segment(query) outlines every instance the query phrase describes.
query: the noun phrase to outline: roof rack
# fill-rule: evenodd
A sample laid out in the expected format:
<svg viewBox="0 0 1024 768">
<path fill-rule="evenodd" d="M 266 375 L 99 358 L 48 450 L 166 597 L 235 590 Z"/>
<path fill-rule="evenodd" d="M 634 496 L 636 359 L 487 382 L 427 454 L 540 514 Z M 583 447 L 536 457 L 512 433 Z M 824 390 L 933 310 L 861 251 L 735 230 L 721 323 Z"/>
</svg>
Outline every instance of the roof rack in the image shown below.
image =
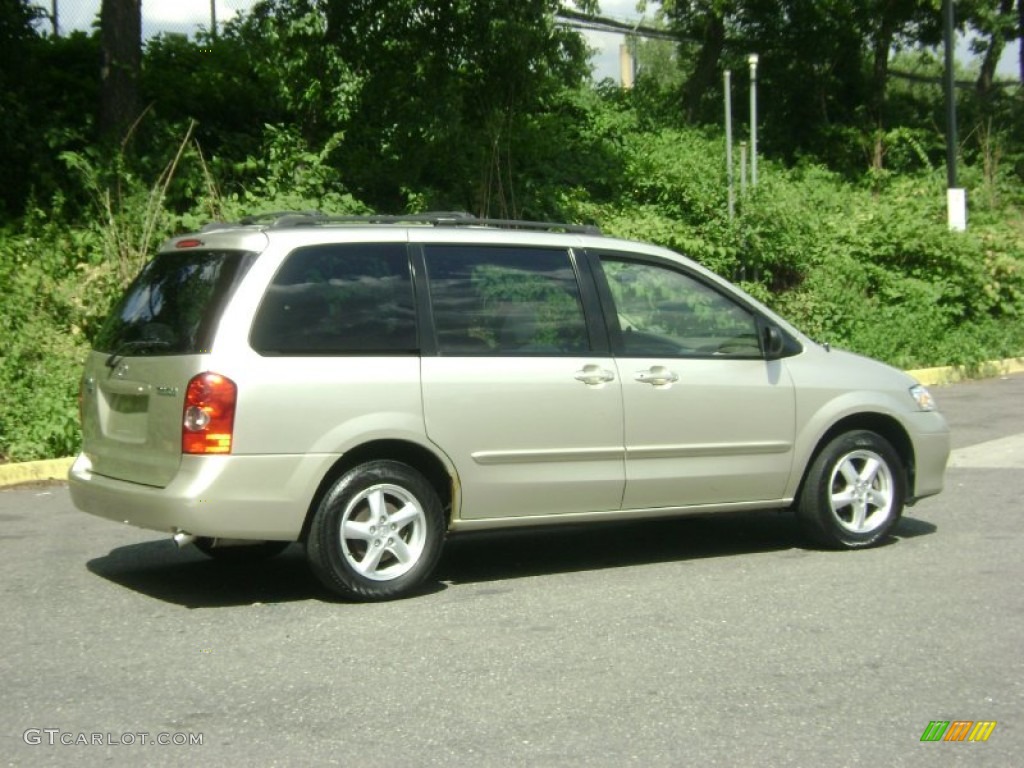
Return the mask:
<svg viewBox="0 0 1024 768">
<path fill-rule="evenodd" d="M 399 215 L 355 215 L 333 216 L 317 211 L 276 211 L 246 216 L 237 223 L 242 226 L 262 225 L 272 229 L 306 226 L 316 226 L 336 224 L 369 225 L 383 224 L 461 227 L 487 227 L 516 230 L 601 235 L 601 231 L 597 226 L 565 223 L 491 218 L 479 218 L 462 211 L 439 211 Z"/>
</svg>

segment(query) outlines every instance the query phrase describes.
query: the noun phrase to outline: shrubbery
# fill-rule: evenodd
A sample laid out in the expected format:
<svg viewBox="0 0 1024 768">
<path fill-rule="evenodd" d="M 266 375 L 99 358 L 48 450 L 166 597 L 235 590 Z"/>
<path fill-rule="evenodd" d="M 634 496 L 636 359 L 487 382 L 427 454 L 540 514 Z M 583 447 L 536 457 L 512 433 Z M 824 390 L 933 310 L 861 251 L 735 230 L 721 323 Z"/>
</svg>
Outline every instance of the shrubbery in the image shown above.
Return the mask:
<svg viewBox="0 0 1024 768">
<path fill-rule="evenodd" d="M 1019 355 L 1024 349 L 1024 228 L 1013 206 L 999 211 L 972 203 L 971 215 L 978 220 L 964 233 L 949 232 L 946 223 L 944 177 L 934 170 L 891 178 L 881 187 L 858 187 L 819 167 L 807 166 L 789 170 L 770 164 L 763 165 L 759 186 L 737 201 L 737 218 L 728 220 L 721 144 L 694 131 L 664 130 L 657 135 L 633 134 L 625 145 L 627 178 L 615 201 L 596 202 L 579 190 L 567 199 L 567 212 L 602 223 L 607 233 L 654 241 L 688 254 L 715 271 L 738 282 L 813 337 L 905 367 L 954 364 L 972 368 L 985 359 Z"/>
<path fill-rule="evenodd" d="M 390 78 L 379 93 L 365 74 L 378 56 L 399 56 L 387 66 L 398 69 L 421 54 L 416 45 L 393 52 L 385 33 L 375 48 L 358 51 L 324 45 L 324 26 L 304 3 L 275 0 L 229 26 L 212 55 L 209 40 L 161 39 L 149 44 L 142 85 L 149 108 L 119 147 L 104 147 L 89 140 L 96 83 L 84 74 L 95 59 L 96 39 L 82 35 L 50 42 L 27 36 L 23 46 L 37 82 L 21 82 L 16 96 L 70 92 L 58 104 L 39 98 L 29 107 L 2 111 L 0 131 L 13 149 L 0 164 L 19 180 L 0 199 L 0 462 L 71 454 L 79 445 L 76 402 L 80 365 L 110 304 L 162 239 L 207 223 L 270 210 L 320 209 L 335 213 L 463 208 L 477 214 L 598 223 L 607 234 L 661 243 L 696 259 L 775 308 L 815 338 L 906 367 L 948 364 L 975 367 L 983 360 L 1024 354 L 1024 218 L 1021 214 L 1024 153 L 989 121 L 965 143 L 964 181 L 970 200 L 970 229 L 954 234 L 946 228 L 944 176 L 930 164 L 937 143 L 931 126 L 895 126 L 883 135 L 890 165 L 867 173 L 839 175 L 806 158 L 786 167 L 762 157 L 759 185 L 737 197 L 735 218 L 728 217 L 722 131 L 681 125 L 674 93 L 648 80 L 631 92 L 579 83 L 583 55 L 561 31 L 542 58 L 520 51 L 527 66 L 521 83 L 508 80 L 505 61 L 486 59 L 484 70 L 460 71 L 477 59 L 425 55 L 430 66 L 409 79 Z M 852 166 L 866 136 L 850 125 L 835 125 L 832 155 Z M 493 49 L 488 19 L 473 12 L 470 27 L 447 30 L 475 51 Z M 1020 101 L 1005 98 L 997 116 L 1007 125 L 1020 125 Z M 376 109 L 382 99 L 396 114 Z"/>
<path fill-rule="evenodd" d="M 1024 230 L 1018 220 L 979 207 L 968 233 L 949 233 L 945 223 L 943 180 L 932 171 L 890 180 L 882 189 L 859 188 L 813 165 L 790 170 L 764 163 L 759 187 L 738 200 L 736 219 L 728 220 L 719 141 L 694 130 L 643 131 L 635 129 L 615 142 L 620 178 L 593 196 L 584 185 L 547 194 L 553 215 L 598 222 L 608 234 L 653 241 L 684 252 L 745 287 L 816 338 L 906 367 L 946 364 L 973 366 L 986 359 L 1024 352 Z M 36 210 L 19 228 L 0 235 L 0 316 L 4 331 L 0 348 L 0 453 L 15 460 L 72 454 L 78 442 L 76 398 L 80 365 L 93 335 L 115 296 L 161 239 L 209 221 L 262 210 L 320 208 L 342 213 L 367 211 L 332 177 L 324 153 L 311 151 L 285 129 L 269 129 L 260 156 L 245 167 L 246 188 L 221 196 L 194 144 L 178 145 L 163 175 L 149 186 L 123 166 L 114 189 L 104 185 L 105 172 L 80 155 L 66 157 L 66 163 L 94 205 L 78 223 L 68 223 L 58 205 L 47 212 Z M 178 188 L 190 177 L 191 207 L 167 198 L 173 167 Z"/>
</svg>

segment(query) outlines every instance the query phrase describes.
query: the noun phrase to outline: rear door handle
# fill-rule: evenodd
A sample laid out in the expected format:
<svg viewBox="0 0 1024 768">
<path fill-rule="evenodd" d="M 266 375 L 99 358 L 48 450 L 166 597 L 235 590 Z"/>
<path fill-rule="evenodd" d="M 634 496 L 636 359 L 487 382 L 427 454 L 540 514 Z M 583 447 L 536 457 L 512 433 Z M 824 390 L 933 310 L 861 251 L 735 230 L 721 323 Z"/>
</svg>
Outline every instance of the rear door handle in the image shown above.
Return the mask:
<svg viewBox="0 0 1024 768">
<path fill-rule="evenodd" d="M 588 385 L 594 386 L 610 382 L 614 380 L 615 376 L 613 372 L 603 368 L 598 365 L 590 364 L 584 366 L 581 370 L 577 371 L 574 378 Z"/>
<path fill-rule="evenodd" d="M 678 374 L 670 370 L 663 366 L 654 366 L 647 370 L 636 372 L 634 378 L 639 382 L 649 384 L 653 386 L 665 386 L 677 382 L 679 378 Z"/>
</svg>

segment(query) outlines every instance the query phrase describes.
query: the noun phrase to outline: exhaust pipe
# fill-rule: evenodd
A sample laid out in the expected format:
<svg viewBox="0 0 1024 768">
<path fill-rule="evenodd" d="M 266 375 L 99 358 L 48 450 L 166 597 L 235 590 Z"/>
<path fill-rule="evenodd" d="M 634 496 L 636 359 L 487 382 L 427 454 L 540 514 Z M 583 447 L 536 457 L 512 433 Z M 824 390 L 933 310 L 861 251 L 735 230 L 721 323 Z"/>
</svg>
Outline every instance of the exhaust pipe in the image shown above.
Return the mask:
<svg viewBox="0 0 1024 768">
<path fill-rule="evenodd" d="M 179 548 L 183 548 L 194 542 L 197 537 L 195 535 L 183 532 L 178 532 L 173 537 L 173 541 Z"/>
</svg>

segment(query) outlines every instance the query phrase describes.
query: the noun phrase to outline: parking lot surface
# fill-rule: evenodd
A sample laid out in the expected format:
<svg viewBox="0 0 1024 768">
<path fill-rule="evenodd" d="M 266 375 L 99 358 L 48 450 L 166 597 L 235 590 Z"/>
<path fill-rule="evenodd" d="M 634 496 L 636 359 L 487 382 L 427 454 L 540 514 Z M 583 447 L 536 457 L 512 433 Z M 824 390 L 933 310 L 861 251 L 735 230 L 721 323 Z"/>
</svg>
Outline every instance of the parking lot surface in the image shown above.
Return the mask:
<svg viewBox="0 0 1024 768">
<path fill-rule="evenodd" d="M 850 766 L 1019 765 L 1024 749 L 1024 564 L 1020 518 L 1024 481 L 1024 375 L 938 388 L 935 395 L 954 428 L 954 451 L 945 492 L 908 510 L 892 542 L 870 551 L 838 553 L 808 548 L 789 514 L 763 513 L 464 537 L 450 541 L 436 581 L 423 595 L 393 603 L 366 605 L 337 602 L 309 574 L 298 546 L 261 566 L 231 567 L 212 562 L 158 534 L 115 525 L 74 511 L 63 484 L 40 485 L 0 491 L 0 722 L 0 761 L 12 765 L 135 765 L 542 766 Z M 920 741 L 932 720 L 997 722 L 984 743 Z"/>
</svg>

